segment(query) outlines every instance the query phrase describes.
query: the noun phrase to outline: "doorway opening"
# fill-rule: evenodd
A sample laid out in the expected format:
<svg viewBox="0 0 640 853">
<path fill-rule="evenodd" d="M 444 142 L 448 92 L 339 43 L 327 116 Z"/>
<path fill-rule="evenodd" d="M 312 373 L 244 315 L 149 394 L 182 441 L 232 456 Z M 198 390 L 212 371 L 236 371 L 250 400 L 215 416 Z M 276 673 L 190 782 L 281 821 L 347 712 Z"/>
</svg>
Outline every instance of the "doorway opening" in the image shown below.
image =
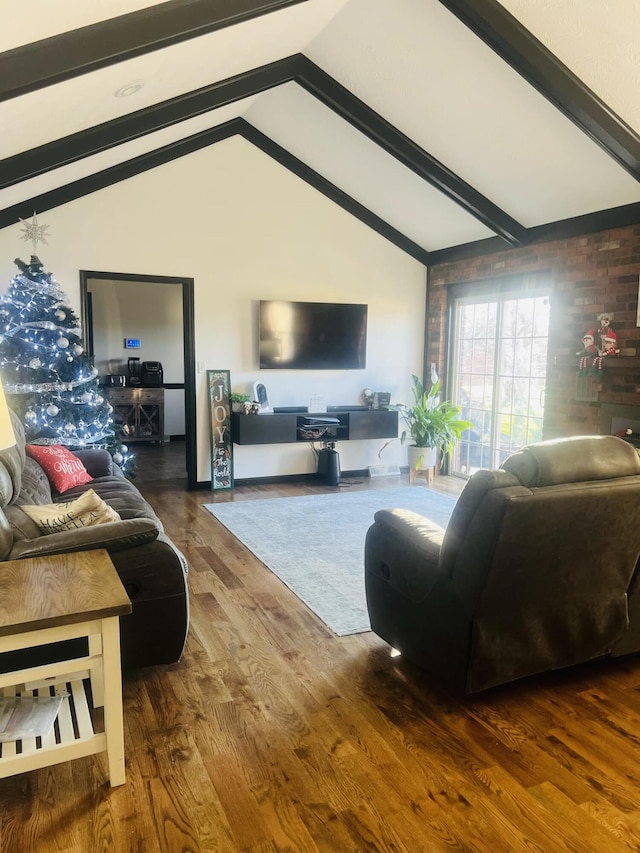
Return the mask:
<svg viewBox="0 0 640 853">
<path fill-rule="evenodd" d="M 106 387 L 112 387 L 115 395 L 118 388 L 140 388 L 141 400 L 133 400 L 135 411 L 127 412 L 131 400 L 123 393 L 119 413 L 127 419 L 132 452 L 148 459 L 152 443 L 160 452 L 172 438 L 183 442 L 187 489 L 196 489 L 194 281 L 190 278 L 80 270 L 81 309 L 86 351 L 91 356 Z M 146 383 L 151 394 L 154 390 L 161 401 L 143 398 Z M 170 449 L 175 471 L 176 447 Z M 150 424 L 154 424 L 158 434 L 148 432 Z M 163 405 L 158 419 L 154 406 Z M 142 474 L 150 466 L 141 465 Z M 142 373 L 142 363 L 148 366 Z"/>
</svg>

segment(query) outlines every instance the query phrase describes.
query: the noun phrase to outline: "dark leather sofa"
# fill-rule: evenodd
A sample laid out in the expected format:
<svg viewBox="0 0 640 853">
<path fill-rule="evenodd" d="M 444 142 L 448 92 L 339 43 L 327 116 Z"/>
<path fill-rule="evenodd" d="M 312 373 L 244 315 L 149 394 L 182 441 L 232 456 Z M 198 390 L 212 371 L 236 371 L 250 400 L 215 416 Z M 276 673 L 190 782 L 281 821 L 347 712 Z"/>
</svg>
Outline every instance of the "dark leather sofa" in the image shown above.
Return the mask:
<svg viewBox="0 0 640 853">
<path fill-rule="evenodd" d="M 29 557 L 103 548 L 107 550 L 132 602 L 132 614 L 120 617 L 122 669 L 177 662 L 181 658 L 188 631 L 189 615 L 186 560 L 166 535 L 161 521 L 133 483 L 124 477 L 107 451 L 98 449 L 74 450 L 94 480 L 59 494 L 52 490 L 44 470 L 34 459 L 25 454 L 24 428 L 17 417 L 11 412 L 16 445 L 0 453 L 0 560 L 14 560 Z M 91 487 L 123 520 L 44 535 L 20 508 L 25 505 L 41 505 L 73 500 Z M 0 657 L 0 671 L 16 668 L 18 661 L 31 665 L 35 662 L 46 662 L 38 657 L 50 653 L 52 658 L 80 653 L 75 640 L 61 648 L 47 650 L 42 647 L 32 652 L 18 652 Z"/>
<path fill-rule="evenodd" d="M 456 504 L 446 531 L 416 513 L 396 509 L 379 511 L 365 538 L 365 577 L 367 601 L 373 631 L 406 656 L 454 688 L 470 694 L 527 676 L 607 656 L 613 657 L 640 651 L 640 589 L 638 562 L 640 551 L 640 460 L 633 446 L 614 436 L 588 436 L 536 443 L 509 457 L 497 471 L 480 470 L 470 478 Z"/>
</svg>

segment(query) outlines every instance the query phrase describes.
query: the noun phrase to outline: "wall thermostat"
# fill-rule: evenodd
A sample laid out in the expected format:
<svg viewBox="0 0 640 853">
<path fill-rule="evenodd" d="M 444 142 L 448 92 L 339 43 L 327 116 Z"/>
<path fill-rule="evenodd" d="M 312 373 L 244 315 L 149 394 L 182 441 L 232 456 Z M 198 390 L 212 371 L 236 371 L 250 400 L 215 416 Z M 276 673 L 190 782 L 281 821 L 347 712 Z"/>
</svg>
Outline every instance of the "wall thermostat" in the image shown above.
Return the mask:
<svg viewBox="0 0 640 853">
<path fill-rule="evenodd" d="M 139 349 L 141 345 L 140 339 L 132 338 L 126 338 L 124 341 L 124 345 L 126 349 Z"/>
</svg>

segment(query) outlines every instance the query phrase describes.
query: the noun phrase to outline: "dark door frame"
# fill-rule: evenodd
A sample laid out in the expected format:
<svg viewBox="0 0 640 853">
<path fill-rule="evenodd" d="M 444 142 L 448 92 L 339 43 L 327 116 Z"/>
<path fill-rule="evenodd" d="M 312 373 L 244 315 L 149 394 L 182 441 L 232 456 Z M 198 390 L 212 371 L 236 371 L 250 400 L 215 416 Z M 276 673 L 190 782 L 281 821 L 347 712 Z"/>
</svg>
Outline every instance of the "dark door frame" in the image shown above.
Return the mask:
<svg viewBox="0 0 640 853">
<path fill-rule="evenodd" d="M 185 448 L 188 489 L 197 489 L 196 466 L 196 431 L 195 368 L 194 299 L 194 279 L 189 277 L 181 277 L 118 273 L 99 271 L 80 270 L 80 289 L 82 325 L 85 335 L 85 343 L 88 355 L 93 355 L 93 328 L 91 308 L 89 302 L 88 280 L 93 279 L 180 285 L 182 289 L 183 317 L 184 376 L 185 433 Z"/>
</svg>

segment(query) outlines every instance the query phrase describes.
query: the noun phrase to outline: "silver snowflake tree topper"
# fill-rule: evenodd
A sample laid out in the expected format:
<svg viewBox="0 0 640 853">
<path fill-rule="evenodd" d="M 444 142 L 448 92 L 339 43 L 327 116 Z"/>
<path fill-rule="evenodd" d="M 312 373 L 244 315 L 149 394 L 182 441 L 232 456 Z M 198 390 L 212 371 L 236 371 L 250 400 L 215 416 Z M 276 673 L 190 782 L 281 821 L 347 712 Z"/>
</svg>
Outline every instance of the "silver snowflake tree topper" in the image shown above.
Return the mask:
<svg viewBox="0 0 640 853">
<path fill-rule="evenodd" d="M 31 241 L 33 248 L 33 254 L 36 254 L 38 241 L 48 246 L 46 238 L 46 233 L 50 225 L 40 225 L 37 220 L 38 219 L 35 210 L 31 221 L 26 221 L 20 218 L 20 220 L 23 224 L 23 235 L 21 239 L 27 241 Z"/>
</svg>

